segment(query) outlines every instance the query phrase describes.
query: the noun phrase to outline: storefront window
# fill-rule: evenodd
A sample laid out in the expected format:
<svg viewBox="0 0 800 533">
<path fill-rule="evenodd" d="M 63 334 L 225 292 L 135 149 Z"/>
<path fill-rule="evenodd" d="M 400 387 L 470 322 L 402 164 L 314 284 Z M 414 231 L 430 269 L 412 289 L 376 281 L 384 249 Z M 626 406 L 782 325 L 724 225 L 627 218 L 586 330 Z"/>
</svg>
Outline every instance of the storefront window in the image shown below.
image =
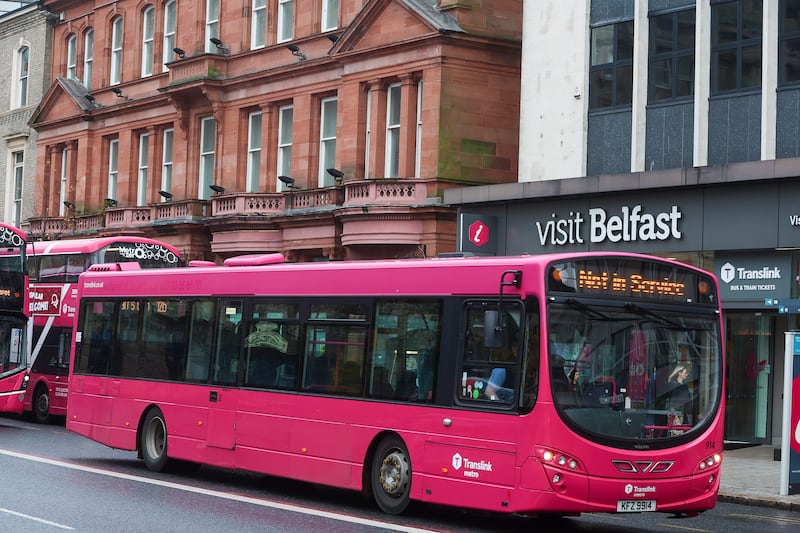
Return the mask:
<svg viewBox="0 0 800 533">
<path fill-rule="evenodd" d="M 769 379 L 773 363 L 770 350 L 774 343 L 771 316 L 761 313 L 726 311 L 727 379 L 727 394 L 725 424 L 725 440 L 751 442 L 767 442 L 770 427 L 768 413 Z"/>
</svg>

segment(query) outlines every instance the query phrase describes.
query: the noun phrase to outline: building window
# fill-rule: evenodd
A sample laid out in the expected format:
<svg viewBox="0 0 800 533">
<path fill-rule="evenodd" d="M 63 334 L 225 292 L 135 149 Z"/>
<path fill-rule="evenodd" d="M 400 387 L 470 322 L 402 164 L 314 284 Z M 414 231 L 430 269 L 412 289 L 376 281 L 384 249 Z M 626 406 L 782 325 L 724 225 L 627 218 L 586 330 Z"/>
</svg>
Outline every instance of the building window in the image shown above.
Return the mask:
<svg viewBox="0 0 800 533">
<path fill-rule="evenodd" d="M 291 40 L 293 36 L 293 22 L 294 0 L 278 0 L 278 19 L 277 26 L 278 30 L 277 41 L 279 42 Z"/>
<path fill-rule="evenodd" d="M 761 87 L 762 67 L 762 0 L 737 0 L 711 5 L 711 94 L 716 95 L 733 91 L 755 89 Z"/>
<path fill-rule="evenodd" d="M 75 79 L 77 76 L 77 36 L 73 34 L 67 38 L 67 53 L 66 76 L 69 79 Z"/>
<path fill-rule="evenodd" d="M 215 149 L 215 138 L 216 126 L 214 118 L 210 117 L 206 117 L 201 120 L 200 151 L 199 174 L 199 182 L 198 199 L 209 199 L 210 195 L 210 191 L 209 187 L 214 181 Z"/>
<path fill-rule="evenodd" d="M 145 206 L 147 202 L 148 176 L 149 146 L 149 134 L 139 134 L 139 150 L 137 182 L 137 206 Z"/>
<path fill-rule="evenodd" d="M 173 166 L 173 153 L 174 131 L 172 128 L 164 130 L 163 134 L 161 184 L 161 191 L 171 193 L 171 186 Z"/>
<path fill-rule="evenodd" d="M 247 192 L 258 192 L 259 188 L 261 148 L 262 112 L 254 112 L 249 114 L 248 127 L 248 143 L 246 184 Z"/>
<path fill-rule="evenodd" d="M 370 158 L 371 136 L 371 124 L 372 102 L 372 96 L 373 92 L 371 90 L 367 92 L 367 98 L 365 138 L 365 153 L 364 178 L 367 179 L 370 177 Z"/>
<path fill-rule="evenodd" d="M 12 203 L 11 222 L 15 227 L 20 227 L 22 220 L 22 204 L 24 176 L 24 151 L 17 151 L 12 153 L 11 157 L 11 161 L 13 165 L 12 174 L 13 178 L 12 189 Z"/>
<path fill-rule="evenodd" d="M 292 145 L 293 119 L 293 106 L 284 106 L 279 108 L 278 139 L 277 170 L 277 176 L 291 176 Z M 276 191 L 281 191 L 286 190 L 286 185 L 279 180 L 277 180 Z"/>
<path fill-rule="evenodd" d="M 397 84 L 389 85 L 387 92 L 386 138 L 386 147 L 384 176 L 387 178 L 398 178 L 400 133 L 401 86 L 398 82 Z"/>
<path fill-rule="evenodd" d="M 119 143 L 118 139 L 112 139 L 109 143 L 108 173 L 107 194 L 106 198 L 116 199 L 117 193 L 118 164 L 119 148 Z"/>
<path fill-rule="evenodd" d="M 16 90 L 13 107 L 23 107 L 27 106 L 28 100 L 28 86 L 30 63 L 30 50 L 28 46 L 24 46 L 16 52 L 16 64 L 15 69 L 17 74 L 15 86 Z"/>
<path fill-rule="evenodd" d="M 322 10 L 321 31 L 327 31 L 335 29 L 338 27 L 339 10 L 339 0 L 322 0 Z"/>
<path fill-rule="evenodd" d="M 780 8 L 779 53 L 779 84 L 785 85 L 800 82 L 800 0 L 782 0 Z"/>
<path fill-rule="evenodd" d="M 59 216 L 65 216 L 66 212 L 66 206 L 65 202 L 69 199 L 67 197 L 68 155 L 68 150 L 66 147 L 61 150 L 61 170 L 60 175 L 59 200 Z"/>
<path fill-rule="evenodd" d="M 319 170 L 318 179 L 319 187 L 333 186 L 333 177 L 328 174 L 326 168 L 335 168 L 336 146 L 337 108 L 337 98 L 324 98 L 321 103 L 320 140 Z"/>
<path fill-rule="evenodd" d="M 253 0 L 252 5 L 251 36 L 251 49 L 263 48 L 265 44 L 266 22 L 267 17 L 266 10 L 266 0 Z"/>
<path fill-rule="evenodd" d="M 83 81 L 84 85 L 87 89 L 91 89 L 92 84 L 93 64 L 93 56 L 94 34 L 93 28 L 86 31 L 84 38 L 84 52 L 83 75 Z"/>
<path fill-rule="evenodd" d="M 417 101 L 416 103 L 417 107 L 416 112 L 417 118 L 416 122 L 415 145 L 415 177 L 420 177 L 421 167 L 421 151 L 422 129 L 422 93 L 423 87 L 421 79 L 417 84 Z"/>
<path fill-rule="evenodd" d="M 216 46 L 211 43 L 210 39 L 215 38 L 219 38 L 219 0 L 207 0 L 206 7 L 205 41 L 205 53 L 211 53 L 216 50 Z"/>
<path fill-rule="evenodd" d="M 122 54 L 123 32 L 123 21 L 121 17 L 116 17 L 112 22 L 111 62 L 110 69 L 110 84 L 115 85 L 121 83 L 121 68 Z"/>
<path fill-rule="evenodd" d="M 650 26 L 648 99 L 650 103 L 694 96 L 695 22 L 696 17 L 695 8 L 676 12 L 650 17 Z"/>
<path fill-rule="evenodd" d="M 144 77 L 152 75 L 153 71 L 154 43 L 154 39 L 155 7 L 149 6 L 143 11 L 142 28 L 142 49 L 141 72 L 141 76 Z"/>
<path fill-rule="evenodd" d="M 591 64 L 590 69 L 589 92 L 590 97 L 589 104 L 590 109 L 596 109 L 630 105 L 632 101 L 633 63 L 633 33 L 634 25 L 632 20 L 609 25 L 594 27 L 591 31 Z"/>
<path fill-rule="evenodd" d="M 176 0 L 171 0 L 165 4 L 164 19 L 164 35 L 162 57 L 163 62 L 162 69 L 163 72 L 169 71 L 166 64 L 173 60 L 174 49 L 176 46 Z"/>
</svg>

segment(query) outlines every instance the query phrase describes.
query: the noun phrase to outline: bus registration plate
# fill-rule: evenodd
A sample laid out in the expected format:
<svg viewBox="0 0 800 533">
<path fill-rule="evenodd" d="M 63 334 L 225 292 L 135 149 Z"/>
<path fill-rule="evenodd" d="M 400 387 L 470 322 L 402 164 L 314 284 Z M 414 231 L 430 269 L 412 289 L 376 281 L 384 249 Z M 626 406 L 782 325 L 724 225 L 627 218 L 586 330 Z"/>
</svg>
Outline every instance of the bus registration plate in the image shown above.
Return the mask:
<svg viewBox="0 0 800 533">
<path fill-rule="evenodd" d="M 619 500 L 617 503 L 617 512 L 643 512 L 656 511 L 656 500 Z"/>
</svg>

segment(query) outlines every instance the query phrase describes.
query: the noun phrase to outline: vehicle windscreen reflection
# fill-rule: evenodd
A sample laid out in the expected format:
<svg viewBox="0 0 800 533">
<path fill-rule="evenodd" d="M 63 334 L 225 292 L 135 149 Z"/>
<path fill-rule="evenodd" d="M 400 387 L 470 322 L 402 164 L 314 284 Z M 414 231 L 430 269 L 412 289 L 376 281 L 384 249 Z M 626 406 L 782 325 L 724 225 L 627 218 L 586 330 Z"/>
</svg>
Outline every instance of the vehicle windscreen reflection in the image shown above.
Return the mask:
<svg viewBox="0 0 800 533">
<path fill-rule="evenodd" d="M 720 353 L 717 344 L 718 318 L 716 314 L 694 314 L 649 309 L 636 304 L 628 304 L 623 307 L 600 306 L 569 299 L 549 306 L 549 349 L 551 384 L 554 402 L 565 419 L 578 429 L 593 435 L 614 439 L 642 441 L 682 436 L 704 425 L 707 415 L 712 415 L 719 395 L 720 373 Z"/>
</svg>

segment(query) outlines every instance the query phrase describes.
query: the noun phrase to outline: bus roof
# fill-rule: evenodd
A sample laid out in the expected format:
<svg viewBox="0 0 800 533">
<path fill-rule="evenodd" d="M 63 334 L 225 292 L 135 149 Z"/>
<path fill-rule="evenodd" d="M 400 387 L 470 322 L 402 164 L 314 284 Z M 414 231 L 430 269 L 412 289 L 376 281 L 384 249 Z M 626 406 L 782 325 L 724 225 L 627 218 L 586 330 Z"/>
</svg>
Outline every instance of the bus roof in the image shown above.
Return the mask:
<svg viewBox="0 0 800 533">
<path fill-rule="evenodd" d="M 224 266 L 197 266 L 193 268 L 119 271 L 106 265 L 96 265 L 80 277 L 84 296 L 100 295 L 131 296 L 159 295 L 164 296 L 242 296 L 258 294 L 279 296 L 284 295 L 394 295 L 497 294 L 500 290 L 501 276 L 507 270 L 521 270 L 528 273 L 522 277 L 522 284 L 544 282 L 545 267 L 555 261 L 592 257 L 625 258 L 665 262 L 711 276 L 707 272 L 675 262 L 645 255 L 608 252 L 589 252 L 584 253 L 537 255 L 363 261 L 282 263 L 274 258 L 274 254 L 229 259 Z M 518 288 L 506 287 L 504 293 L 520 293 Z"/>
<path fill-rule="evenodd" d="M 137 236 L 115 236 L 113 237 L 102 237 L 82 239 L 70 239 L 51 241 L 44 241 L 28 242 L 27 253 L 31 255 L 82 254 L 94 252 L 109 245 L 122 242 L 127 243 L 137 243 L 157 245 L 167 248 L 181 258 L 181 252 L 173 246 L 165 242 L 149 238 Z"/>
<path fill-rule="evenodd" d="M 0 245 L 22 246 L 24 244 L 28 243 L 28 238 L 25 232 L 14 226 L 0 222 Z"/>
</svg>

